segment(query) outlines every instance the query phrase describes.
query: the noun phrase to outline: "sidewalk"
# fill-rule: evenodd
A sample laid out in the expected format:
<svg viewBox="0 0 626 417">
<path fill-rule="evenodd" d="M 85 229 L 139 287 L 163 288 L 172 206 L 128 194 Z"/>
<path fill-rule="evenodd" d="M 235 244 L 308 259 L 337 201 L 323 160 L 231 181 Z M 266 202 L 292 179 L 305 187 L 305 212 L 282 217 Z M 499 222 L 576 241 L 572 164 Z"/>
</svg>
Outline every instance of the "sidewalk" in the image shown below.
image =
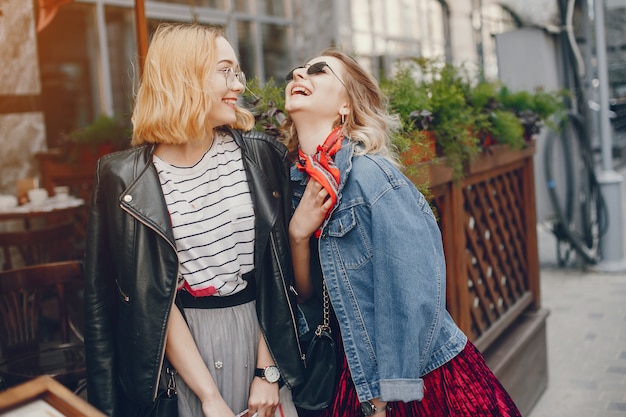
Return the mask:
<svg viewBox="0 0 626 417">
<path fill-rule="evenodd" d="M 556 260 L 556 241 L 551 232 L 539 227 L 538 234 L 541 263 L 541 294 L 542 306 L 550 311 L 547 321 L 548 371 L 548 387 L 528 417 L 626 417 L 626 273 L 606 273 L 587 270 L 558 268 Z M 622 192 L 624 215 L 622 223 L 626 224 L 626 185 L 622 185 Z"/>
<path fill-rule="evenodd" d="M 595 273 L 549 268 L 543 268 L 541 274 L 542 305 L 550 310 L 547 326 L 548 362 L 548 387 L 528 417 L 609 417 L 626 416 L 626 275 Z"/>
</svg>

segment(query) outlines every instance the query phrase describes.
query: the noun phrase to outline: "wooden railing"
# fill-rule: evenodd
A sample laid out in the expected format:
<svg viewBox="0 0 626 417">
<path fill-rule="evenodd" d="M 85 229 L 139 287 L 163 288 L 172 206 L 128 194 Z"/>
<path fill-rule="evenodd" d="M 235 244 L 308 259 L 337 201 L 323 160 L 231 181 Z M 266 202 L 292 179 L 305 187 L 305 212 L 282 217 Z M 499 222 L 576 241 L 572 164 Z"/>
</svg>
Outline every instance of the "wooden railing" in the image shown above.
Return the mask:
<svg viewBox="0 0 626 417">
<path fill-rule="evenodd" d="M 422 165 L 428 172 L 432 203 L 438 217 L 443 239 L 447 268 L 447 308 L 457 323 L 479 349 L 484 352 L 522 313 L 540 308 L 539 269 L 537 245 L 533 161 L 535 147 L 532 141 L 526 149 L 519 151 L 512 151 L 506 146 L 494 146 L 487 149 L 467 167 L 465 177 L 458 180 L 452 179 L 452 171 L 442 163 L 430 162 Z"/>
</svg>

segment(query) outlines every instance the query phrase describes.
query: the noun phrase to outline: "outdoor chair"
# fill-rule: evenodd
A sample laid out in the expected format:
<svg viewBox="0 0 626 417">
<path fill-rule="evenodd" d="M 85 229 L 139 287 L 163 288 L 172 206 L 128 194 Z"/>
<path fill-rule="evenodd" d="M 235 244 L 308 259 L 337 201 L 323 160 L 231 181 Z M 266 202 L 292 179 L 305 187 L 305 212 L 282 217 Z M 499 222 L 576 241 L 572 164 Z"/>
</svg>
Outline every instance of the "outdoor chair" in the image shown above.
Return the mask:
<svg viewBox="0 0 626 417">
<path fill-rule="evenodd" d="M 83 292 L 84 284 L 82 263 L 78 261 L 65 261 L 24 267 L 0 272 L 0 345 L 2 356 L 0 356 L 0 390 L 29 380 L 40 375 L 50 375 L 75 392 L 80 392 L 84 387 L 86 373 L 84 347 L 82 333 L 79 329 L 83 322 Z"/>
<path fill-rule="evenodd" d="M 0 232 L 0 244 L 4 261 L 1 269 L 7 270 L 18 267 L 68 260 L 77 259 L 75 236 L 75 226 L 73 222 L 67 222 L 34 229 Z"/>
</svg>

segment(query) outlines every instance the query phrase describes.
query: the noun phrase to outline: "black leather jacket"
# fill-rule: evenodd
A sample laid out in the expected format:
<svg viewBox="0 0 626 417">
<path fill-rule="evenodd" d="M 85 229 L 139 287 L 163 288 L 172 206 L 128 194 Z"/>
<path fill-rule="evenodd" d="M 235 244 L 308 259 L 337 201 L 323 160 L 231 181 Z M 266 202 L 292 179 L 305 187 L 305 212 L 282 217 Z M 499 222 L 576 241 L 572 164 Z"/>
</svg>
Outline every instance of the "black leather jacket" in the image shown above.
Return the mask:
<svg viewBox="0 0 626 417">
<path fill-rule="evenodd" d="M 137 415 L 151 405 L 156 396 L 164 357 L 166 328 L 175 293 L 178 262 L 169 215 L 152 158 L 154 147 L 147 145 L 105 156 L 98 163 L 87 236 L 85 299 L 86 311 L 85 337 L 89 401 L 108 415 L 117 416 Z M 296 305 L 287 230 L 290 202 L 286 149 L 272 138 L 260 133 L 231 131 L 241 149 L 255 208 L 255 276 L 257 284 L 257 311 L 260 325 L 268 346 L 286 384 L 292 388 L 301 382 L 303 368 L 298 343 L 294 309 Z"/>
</svg>

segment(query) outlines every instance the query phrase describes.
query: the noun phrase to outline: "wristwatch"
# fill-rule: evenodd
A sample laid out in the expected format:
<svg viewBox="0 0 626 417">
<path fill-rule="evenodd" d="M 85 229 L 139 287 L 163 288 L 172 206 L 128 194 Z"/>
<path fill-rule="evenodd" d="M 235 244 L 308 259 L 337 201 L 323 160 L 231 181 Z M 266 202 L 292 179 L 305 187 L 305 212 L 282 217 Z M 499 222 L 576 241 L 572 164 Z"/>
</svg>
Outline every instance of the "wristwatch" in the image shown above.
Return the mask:
<svg viewBox="0 0 626 417">
<path fill-rule="evenodd" d="M 255 368 L 255 377 L 260 377 L 270 383 L 276 383 L 280 378 L 280 373 L 277 367 L 273 365 L 262 368 Z"/>
<path fill-rule="evenodd" d="M 380 409 L 373 403 L 370 400 L 360 403 L 360 407 L 362 412 L 365 416 L 372 416 L 376 414 L 380 413 L 388 409 L 388 407 L 386 406 Z"/>
</svg>

